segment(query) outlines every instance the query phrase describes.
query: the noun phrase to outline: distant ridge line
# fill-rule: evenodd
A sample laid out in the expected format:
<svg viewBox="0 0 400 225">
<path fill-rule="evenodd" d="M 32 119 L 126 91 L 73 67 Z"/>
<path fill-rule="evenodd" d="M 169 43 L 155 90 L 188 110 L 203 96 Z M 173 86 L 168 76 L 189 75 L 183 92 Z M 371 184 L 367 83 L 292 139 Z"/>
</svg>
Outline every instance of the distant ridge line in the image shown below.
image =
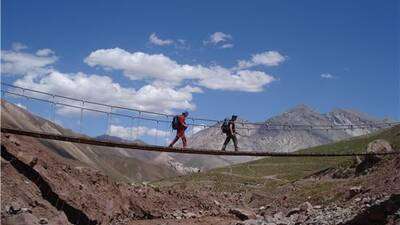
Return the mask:
<svg viewBox="0 0 400 225">
<path fill-rule="evenodd" d="M 185 154 L 213 155 L 236 156 L 249 156 L 264 157 L 268 156 L 275 157 L 345 157 L 356 156 L 379 155 L 391 155 L 400 154 L 400 151 L 395 150 L 391 152 L 379 153 L 285 153 L 262 151 L 239 151 L 235 152 L 231 151 L 224 151 L 208 149 L 197 149 L 187 148 L 183 149 L 152 145 L 144 145 L 133 143 L 126 143 L 114 141 L 105 141 L 94 139 L 95 138 L 70 136 L 46 133 L 42 132 L 36 132 L 2 127 L 0 132 L 4 133 L 27 136 L 37 138 L 61 141 L 100 146 L 111 147 L 140 150 L 144 151 L 167 152 Z"/>
</svg>

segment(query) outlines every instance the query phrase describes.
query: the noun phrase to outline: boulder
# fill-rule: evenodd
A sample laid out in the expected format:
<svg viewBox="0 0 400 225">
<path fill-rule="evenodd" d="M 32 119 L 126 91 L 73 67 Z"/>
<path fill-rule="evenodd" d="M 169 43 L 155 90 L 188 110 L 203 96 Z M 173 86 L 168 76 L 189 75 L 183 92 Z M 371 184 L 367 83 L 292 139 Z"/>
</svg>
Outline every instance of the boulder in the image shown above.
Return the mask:
<svg viewBox="0 0 400 225">
<path fill-rule="evenodd" d="M 20 160 L 31 167 L 33 167 L 37 164 L 38 160 L 39 159 L 35 156 L 31 154 L 24 152 L 18 152 L 17 157 Z"/>
<path fill-rule="evenodd" d="M 307 213 L 305 214 L 309 214 L 312 213 L 313 209 L 313 208 L 312 204 L 308 202 L 303 202 L 305 203 L 302 203 L 299 207 L 301 211 Z"/>
<path fill-rule="evenodd" d="M 255 213 L 249 210 L 236 208 L 235 209 L 231 209 L 230 208 L 229 213 L 234 215 L 238 218 L 243 221 L 251 219 L 255 219 L 256 217 Z"/>
<path fill-rule="evenodd" d="M 185 212 L 184 214 L 183 212 L 183 217 L 186 218 L 196 218 L 197 216 L 197 214 L 190 212 Z"/>
<path fill-rule="evenodd" d="M 391 147 L 390 143 L 385 140 L 381 139 L 377 139 L 369 143 L 366 150 L 366 153 L 384 153 L 393 151 L 392 147 Z M 367 160 L 372 157 L 381 158 L 381 156 L 375 155 L 371 156 L 366 156 L 366 160 Z"/>
<path fill-rule="evenodd" d="M 352 187 L 351 187 L 348 191 L 346 195 L 346 199 L 348 199 L 348 200 L 352 198 L 362 192 L 362 187 L 360 186 L 354 186 Z"/>
<path fill-rule="evenodd" d="M 39 224 L 48 224 L 48 220 L 45 218 L 40 218 L 39 220 Z"/>
<path fill-rule="evenodd" d="M 21 210 L 21 208 L 18 203 L 14 202 L 12 202 L 10 206 L 8 208 L 8 213 L 11 214 L 16 214 L 20 212 Z"/>
<path fill-rule="evenodd" d="M 286 216 L 289 217 L 292 215 L 297 214 L 301 212 L 300 208 L 294 208 L 292 209 L 288 212 Z"/>
<path fill-rule="evenodd" d="M 382 159 L 382 155 L 367 155 L 361 163 L 357 165 L 356 170 L 356 175 L 360 175 L 368 173 L 369 169 L 371 168 L 378 162 Z M 377 139 L 369 143 L 366 150 L 366 153 L 382 153 L 394 151 L 393 150 L 391 146 L 390 143 L 385 140 L 381 139 Z"/>
</svg>

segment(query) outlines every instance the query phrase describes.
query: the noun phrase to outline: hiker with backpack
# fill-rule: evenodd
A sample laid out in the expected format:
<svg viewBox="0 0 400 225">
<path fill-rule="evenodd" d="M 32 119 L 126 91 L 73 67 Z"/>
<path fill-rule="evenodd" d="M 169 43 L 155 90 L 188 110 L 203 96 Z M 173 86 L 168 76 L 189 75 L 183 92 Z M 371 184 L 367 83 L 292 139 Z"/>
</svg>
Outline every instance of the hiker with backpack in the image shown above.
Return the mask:
<svg viewBox="0 0 400 225">
<path fill-rule="evenodd" d="M 170 144 L 169 147 L 173 147 L 173 146 L 179 139 L 180 138 L 182 139 L 183 147 L 184 149 L 187 145 L 187 141 L 185 135 L 185 130 L 186 130 L 188 126 L 185 121 L 187 116 L 190 114 L 186 111 L 180 115 L 174 116 L 174 117 L 171 124 L 172 128 L 173 129 L 177 131 L 176 133 L 176 137 L 174 139 Z"/>
<path fill-rule="evenodd" d="M 225 151 L 226 147 L 232 138 L 234 145 L 235 151 L 238 151 L 238 144 L 236 135 L 235 122 L 237 118 L 237 116 L 233 114 L 230 120 L 228 118 L 224 120 L 224 121 L 221 127 L 222 132 L 226 134 L 226 138 L 224 143 L 223 144 L 222 151 Z"/>
</svg>

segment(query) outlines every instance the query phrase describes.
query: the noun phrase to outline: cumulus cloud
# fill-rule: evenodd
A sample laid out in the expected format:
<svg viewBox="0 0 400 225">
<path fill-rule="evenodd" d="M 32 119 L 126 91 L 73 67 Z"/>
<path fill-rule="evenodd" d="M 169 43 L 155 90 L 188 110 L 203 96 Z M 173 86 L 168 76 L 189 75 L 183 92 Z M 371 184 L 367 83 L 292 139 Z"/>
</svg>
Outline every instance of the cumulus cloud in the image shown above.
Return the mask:
<svg viewBox="0 0 400 225">
<path fill-rule="evenodd" d="M 262 91 L 265 85 L 271 83 L 275 78 L 261 71 L 249 70 L 240 70 L 227 68 L 216 65 L 209 66 L 181 64 L 162 54 L 148 54 L 140 52 L 131 53 L 119 48 L 112 49 L 101 49 L 93 52 L 84 60 L 88 65 L 101 67 L 113 70 L 121 70 L 129 78 L 133 80 L 142 80 L 146 83 L 139 88 L 123 87 L 109 76 L 79 72 L 75 73 L 64 73 L 52 67 L 58 58 L 51 49 L 41 49 L 33 53 L 11 50 L 1 51 L 2 57 L 2 72 L 6 74 L 12 74 L 21 76 L 14 83 L 15 85 L 45 92 L 108 104 L 159 112 L 172 113 L 176 110 L 194 110 L 196 106 L 193 101 L 193 93 L 203 93 L 203 88 L 218 90 L 225 90 L 255 92 Z M 56 113 L 72 115 L 81 111 L 72 108 L 59 106 Z M 67 104 L 81 106 L 80 102 L 62 100 Z M 109 110 L 104 108 L 100 110 Z"/>
<path fill-rule="evenodd" d="M 211 89 L 226 90 L 233 90 L 253 92 L 263 91 L 263 86 L 275 80 L 272 76 L 261 71 L 229 69 L 217 65 L 209 66 L 180 64 L 166 56 L 162 54 L 148 54 L 141 52 L 135 52 L 131 53 L 119 48 L 112 49 L 100 49 L 93 52 L 84 60 L 89 66 L 99 66 L 107 69 L 122 70 L 125 76 L 133 80 L 149 80 L 158 84 L 176 86 L 180 85 L 182 81 L 187 80 L 191 81 L 195 84 Z"/>
<path fill-rule="evenodd" d="M 210 76 L 206 76 L 208 78 L 199 80 L 199 85 L 209 88 L 209 89 L 220 90 L 242 91 L 249 92 L 259 92 L 263 90 L 263 86 L 270 83 L 275 80 L 275 78 L 265 73 L 260 71 L 240 70 L 234 73 L 226 68 L 216 66 L 210 69 Z"/>
<path fill-rule="evenodd" d="M 205 41 L 206 44 L 210 43 L 212 44 L 216 44 L 229 41 L 230 40 L 232 40 L 232 36 L 230 34 L 226 34 L 222 32 L 215 32 L 209 36 L 209 39 Z"/>
<path fill-rule="evenodd" d="M 238 63 L 237 68 L 241 69 L 248 68 L 261 65 L 268 66 L 277 66 L 284 62 L 287 58 L 280 53 L 276 51 L 267 51 L 262 53 L 252 55 L 252 58 L 249 60 L 239 60 Z"/>
<path fill-rule="evenodd" d="M 155 45 L 162 46 L 170 45 L 174 43 L 174 41 L 169 39 L 164 40 L 160 38 L 154 33 L 152 33 L 149 37 L 149 41 L 150 43 Z"/>
<path fill-rule="evenodd" d="M 169 137 L 170 133 L 166 131 L 161 130 L 154 128 L 150 128 L 145 126 L 131 127 L 127 127 L 111 124 L 109 130 L 109 135 L 119 137 L 127 140 L 131 139 L 136 139 L 140 137 L 141 136 L 156 136 L 162 138 Z"/>
<path fill-rule="evenodd" d="M 232 48 L 235 46 L 233 44 L 229 43 L 228 44 L 224 44 L 220 47 L 223 48 L 225 49 L 226 48 Z"/>
<path fill-rule="evenodd" d="M 11 51 L 7 50 L 1 50 L 1 60 L 2 74 L 16 75 L 20 75 L 39 74 L 46 72 L 46 67 L 56 62 L 58 58 L 54 55 L 35 55 L 27 53 L 21 52 L 14 50 Z"/>
<path fill-rule="evenodd" d="M 90 75 L 83 73 L 63 73 L 56 70 L 51 70 L 47 75 L 34 79 L 28 76 L 15 81 L 15 85 L 50 93 L 83 99 L 108 104 L 153 111 L 169 112 L 174 109 L 195 109 L 195 105 L 192 101 L 192 93 L 200 91 L 189 86 L 178 89 L 167 87 L 151 85 L 145 85 L 137 90 L 133 88 L 126 88 L 115 82 L 108 76 Z M 72 108 L 68 109 L 64 108 L 60 109 L 63 113 L 69 113 L 73 112 Z"/>
<path fill-rule="evenodd" d="M 320 75 L 321 78 L 326 79 L 334 79 L 337 77 L 329 73 L 324 73 Z"/>
<path fill-rule="evenodd" d="M 46 48 L 47 49 L 39 49 L 36 53 L 37 56 L 47 56 L 54 55 L 54 51 L 50 49 Z"/>
</svg>

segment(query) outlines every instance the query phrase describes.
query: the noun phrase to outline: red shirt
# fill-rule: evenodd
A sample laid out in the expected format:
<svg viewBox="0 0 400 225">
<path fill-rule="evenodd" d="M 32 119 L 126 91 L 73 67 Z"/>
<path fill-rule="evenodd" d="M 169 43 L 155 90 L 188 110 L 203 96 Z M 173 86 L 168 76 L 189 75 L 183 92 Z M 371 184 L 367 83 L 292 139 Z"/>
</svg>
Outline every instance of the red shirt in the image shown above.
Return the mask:
<svg viewBox="0 0 400 225">
<path fill-rule="evenodd" d="M 183 131 L 186 127 L 185 119 L 186 119 L 184 115 L 179 115 L 181 116 L 178 116 L 179 127 L 178 128 L 179 130 L 183 129 Z"/>
<path fill-rule="evenodd" d="M 187 126 L 185 122 L 185 117 L 183 115 L 179 115 L 181 116 L 178 116 L 178 120 L 179 124 L 177 131 L 177 136 L 180 137 L 184 137 L 185 135 L 184 133 Z"/>
</svg>

